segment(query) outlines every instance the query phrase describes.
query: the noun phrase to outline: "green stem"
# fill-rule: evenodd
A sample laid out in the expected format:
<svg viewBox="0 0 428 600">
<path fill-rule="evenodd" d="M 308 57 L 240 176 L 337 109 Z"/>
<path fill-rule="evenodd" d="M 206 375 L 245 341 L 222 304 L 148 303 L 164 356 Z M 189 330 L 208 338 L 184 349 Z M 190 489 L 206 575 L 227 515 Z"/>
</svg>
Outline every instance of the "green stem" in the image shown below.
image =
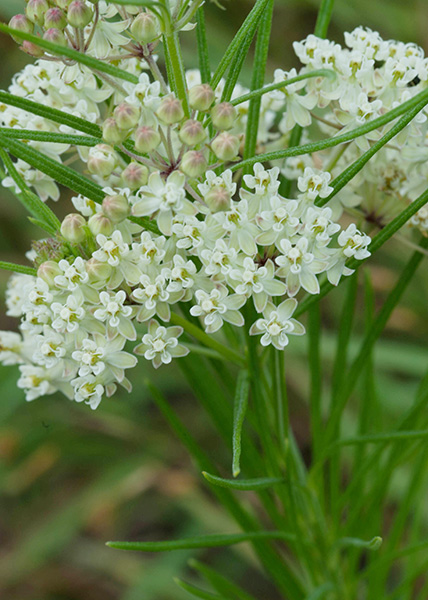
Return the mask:
<svg viewBox="0 0 428 600">
<path fill-rule="evenodd" d="M 334 2 L 334 0 L 322 0 L 320 8 L 318 14 L 315 28 L 314 33 L 317 37 L 325 38 L 327 34 L 328 28 L 331 18 Z"/>
<path fill-rule="evenodd" d="M 173 84 L 175 93 L 182 103 L 184 112 L 188 118 L 190 115 L 187 92 L 187 86 L 178 34 L 174 32 L 169 32 L 164 35 L 165 50 L 168 56 L 168 63 L 169 61 L 171 71 L 174 75 Z"/>
</svg>

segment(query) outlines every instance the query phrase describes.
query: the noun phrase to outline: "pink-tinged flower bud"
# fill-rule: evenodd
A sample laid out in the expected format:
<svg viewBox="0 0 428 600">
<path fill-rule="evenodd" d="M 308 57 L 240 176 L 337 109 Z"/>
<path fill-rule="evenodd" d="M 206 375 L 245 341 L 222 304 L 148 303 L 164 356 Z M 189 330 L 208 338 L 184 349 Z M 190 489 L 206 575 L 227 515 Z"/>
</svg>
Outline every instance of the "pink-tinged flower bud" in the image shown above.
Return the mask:
<svg viewBox="0 0 428 600">
<path fill-rule="evenodd" d="M 143 12 L 138 15 L 134 20 L 131 26 L 131 33 L 135 40 L 144 44 L 154 41 L 160 34 L 160 27 L 158 19 L 153 13 Z"/>
<path fill-rule="evenodd" d="M 68 7 L 67 14 L 67 19 L 69 24 L 74 27 L 82 29 L 88 25 L 91 21 L 93 16 L 93 12 L 91 8 L 86 5 L 82 0 L 73 0 Z"/>
<path fill-rule="evenodd" d="M 207 111 L 211 106 L 214 101 L 215 97 L 214 92 L 210 85 L 206 84 L 202 84 L 194 86 L 189 90 L 189 104 L 191 108 L 196 110 L 203 111 Z"/>
<path fill-rule="evenodd" d="M 39 46 L 33 43 L 28 41 L 24 41 L 22 44 L 22 50 L 23 50 L 28 54 L 33 57 L 38 58 L 43 57 L 45 53 L 43 49 Z"/>
<path fill-rule="evenodd" d="M 50 29 L 46 30 L 43 36 L 43 39 L 59 45 L 66 46 L 68 45 L 67 40 L 64 34 L 60 29 L 54 28 L 48 28 Z"/>
<path fill-rule="evenodd" d="M 207 135 L 205 130 L 200 122 L 196 120 L 189 119 L 182 125 L 180 129 L 179 136 L 182 142 L 189 146 L 193 146 L 197 145 L 201 143 L 206 139 Z"/>
<path fill-rule="evenodd" d="M 126 219 L 129 215 L 130 209 L 129 203 L 126 197 L 118 194 L 119 195 L 107 196 L 105 197 L 102 203 L 103 213 L 114 223 L 119 223 Z"/>
<path fill-rule="evenodd" d="M 88 222 L 89 229 L 94 236 L 101 234 L 108 236 L 112 234 L 114 228 L 113 224 L 109 218 L 102 213 L 96 213 L 95 215 L 91 216 Z"/>
<path fill-rule="evenodd" d="M 230 205 L 231 199 L 230 195 L 226 188 L 222 186 L 214 186 L 204 197 L 205 202 L 208 207 L 213 213 L 215 212 L 226 211 L 230 209 Z"/>
<path fill-rule="evenodd" d="M 45 14 L 49 8 L 48 0 L 29 0 L 26 7 L 26 14 L 29 20 L 43 27 Z"/>
<path fill-rule="evenodd" d="M 9 27 L 13 28 L 26 33 L 33 33 L 34 29 L 34 24 L 27 16 L 22 14 L 18 14 L 13 17 L 12 18 L 9 23 Z M 12 39 L 19 44 L 22 43 L 22 39 L 12 35 Z"/>
<path fill-rule="evenodd" d="M 46 29 L 53 28 L 60 29 L 64 29 L 67 25 L 67 19 L 65 13 L 61 9 L 57 7 L 53 7 L 48 10 L 45 14 L 44 19 L 44 26 Z"/>
<path fill-rule="evenodd" d="M 220 160 L 227 161 L 234 159 L 237 155 L 239 150 L 240 144 L 239 138 L 226 132 L 222 132 L 214 139 L 211 145 L 212 149 L 215 154 Z"/>
<path fill-rule="evenodd" d="M 78 244 L 82 242 L 86 237 L 86 231 L 85 229 L 87 224 L 85 219 L 81 214 L 73 213 L 66 216 L 62 222 L 60 231 L 65 240 L 69 242 L 74 244 Z"/>
<path fill-rule="evenodd" d="M 112 272 L 112 267 L 107 263 L 99 261 L 95 258 L 91 258 L 86 262 L 85 267 L 89 277 L 91 283 L 102 281 L 106 281 L 110 276 Z"/>
<path fill-rule="evenodd" d="M 70 4 L 72 0 L 55 0 L 55 2 L 56 6 L 62 9 L 67 9 Z"/>
<path fill-rule="evenodd" d="M 105 120 L 102 127 L 103 135 L 103 139 L 110 144 L 120 144 L 125 139 L 126 135 L 123 130 L 120 129 L 114 117 L 110 117 Z"/>
<path fill-rule="evenodd" d="M 218 129 L 222 130 L 226 130 L 231 129 L 236 119 L 237 111 L 233 105 L 227 102 L 223 102 L 214 106 L 211 111 L 211 117 L 213 125 Z"/>
<path fill-rule="evenodd" d="M 116 165 L 117 160 L 115 151 L 108 144 L 99 144 L 90 149 L 87 164 L 89 172 L 104 177 L 109 176 L 113 171 Z"/>
<path fill-rule="evenodd" d="M 63 273 L 56 262 L 49 260 L 44 262 L 39 266 L 37 271 L 37 275 L 47 283 L 50 287 L 54 287 L 54 280 L 56 276 L 57 276 Z"/>
<path fill-rule="evenodd" d="M 184 117 L 184 113 L 181 101 L 173 96 L 168 96 L 163 99 L 156 113 L 160 120 L 164 123 L 168 125 L 174 124 L 180 122 Z"/>
<path fill-rule="evenodd" d="M 205 157 L 202 152 L 196 151 L 187 151 L 183 156 L 180 165 L 180 170 L 191 178 L 195 178 L 200 176 L 205 173 L 208 165 L 207 161 Z"/>
<path fill-rule="evenodd" d="M 145 153 L 149 153 L 158 147 L 161 141 L 160 134 L 156 130 L 149 126 L 142 126 L 137 129 L 135 133 L 135 146 L 138 152 Z"/>
<path fill-rule="evenodd" d="M 149 175 L 148 168 L 144 165 L 135 162 L 131 162 L 122 173 L 122 181 L 125 187 L 127 187 L 133 190 L 137 189 L 147 184 Z"/>
<path fill-rule="evenodd" d="M 129 129 L 135 126 L 138 122 L 140 115 L 140 110 L 132 105 L 125 102 L 122 102 L 115 108 L 114 113 L 114 117 L 119 128 L 125 130 Z"/>
</svg>

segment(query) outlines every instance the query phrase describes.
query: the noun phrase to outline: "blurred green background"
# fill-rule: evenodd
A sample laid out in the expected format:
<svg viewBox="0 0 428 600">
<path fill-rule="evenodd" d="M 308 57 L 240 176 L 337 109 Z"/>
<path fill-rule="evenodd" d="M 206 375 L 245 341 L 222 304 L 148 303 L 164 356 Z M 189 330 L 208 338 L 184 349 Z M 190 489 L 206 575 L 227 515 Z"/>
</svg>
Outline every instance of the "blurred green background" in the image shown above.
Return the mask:
<svg viewBox="0 0 428 600">
<path fill-rule="evenodd" d="M 187 455 L 151 403 L 143 382 L 148 374 L 160 385 L 184 421 L 220 465 L 228 465 L 229 455 L 186 386 L 177 367 L 162 367 L 160 374 L 142 367 L 130 374 L 135 391 L 130 395 L 120 393 L 104 401 L 96 412 L 56 395 L 26 403 L 22 392 L 16 388 L 17 368 L 0 368 L 0 597 L 4 600 L 178 600 L 189 597 L 172 583 L 173 575 L 187 575 L 188 552 L 144 555 L 109 550 L 103 543 L 109 539 L 161 539 L 201 533 L 235 531 L 234 526 L 213 500 Z M 379 390 L 378 420 L 373 429 L 387 429 L 407 406 L 426 365 L 428 279 L 425 260 L 399 308 L 394 313 L 376 355 Z M 329 35 L 342 42 L 343 32 L 361 24 L 379 30 L 383 37 L 416 42 L 428 50 L 428 15 L 426 0 L 337 0 Z M 319 0 L 277 0 L 269 65 L 270 73 L 277 66 L 287 69 L 296 65 L 291 43 L 313 31 Z M 40 234 L 27 220 L 22 208 L 7 191 L 0 187 L 0 258 L 21 263 L 32 238 Z M 304 338 L 291 343 L 287 356 L 292 405 L 292 423 L 304 455 L 309 457 L 305 344 Z M 246 547 L 231 550 L 191 553 L 205 558 L 236 579 L 245 581 L 256 597 L 274 599 Z M 251 6 L 252 0 L 223 0 L 227 13 L 207 1 L 207 26 L 213 62 L 218 59 Z M 391 287 L 410 250 L 396 242 L 390 242 L 381 256 L 372 261 L 371 270 L 379 303 Z M 0 87 L 6 89 L 12 76 L 30 60 L 4 35 L 0 39 Z M 331 363 L 337 308 L 344 296 L 341 288 L 323 302 L 324 329 L 323 358 L 327 369 Z M 25 3 L 17 0 L 0 0 L 0 16 L 4 20 L 20 11 Z M 192 32 L 183 34 L 188 67 L 196 66 Z M 403 473 L 391 491 L 391 506 L 399 499 L 407 474 Z M 14 329 L 17 322 L 4 316 L 4 304 L 2 300 L 0 329 Z M 353 429 L 358 402 L 348 414 L 348 428 Z M 63 206 L 56 205 L 60 213 L 70 209 L 69 200 L 62 200 Z M 4 290 L 8 275 L 0 271 L 0 287 Z M 244 82 L 251 76 L 249 63 L 244 71 Z"/>
</svg>

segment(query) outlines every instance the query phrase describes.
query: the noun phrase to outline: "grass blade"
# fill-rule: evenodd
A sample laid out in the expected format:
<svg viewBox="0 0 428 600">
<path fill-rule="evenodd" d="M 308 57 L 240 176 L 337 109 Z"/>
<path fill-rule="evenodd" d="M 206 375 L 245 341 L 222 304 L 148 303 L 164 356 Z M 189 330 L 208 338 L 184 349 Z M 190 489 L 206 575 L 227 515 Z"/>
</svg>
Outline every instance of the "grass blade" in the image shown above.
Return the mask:
<svg viewBox="0 0 428 600">
<path fill-rule="evenodd" d="M 248 404 L 248 400 L 250 387 L 250 381 L 248 369 L 242 369 L 239 374 L 237 381 L 234 402 L 234 413 L 233 424 L 232 447 L 233 451 L 232 468 L 233 477 L 237 477 L 240 472 L 241 443 L 242 429 Z"/>
<path fill-rule="evenodd" d="M 269 488 L 275 485 L 284 483 L 286 479 L 277 477 L 273 478 L 258 478 L 245 480 L 225 479 L 211 474 L 203 470 L 202 474 L 209 483 L 218 486 L 241 491 L 255 491 Z"/>
<path fill-rule="evenodd" d="M 178 578 L 174 578 L 175 583 L 182 589 L 186 591 L 194 597 L 204 600 L 230 600 L 224 596 L 222 596 L 200 589 L 193 585 Z"/>
<path fill-rule="evenodd" d="M 224 594 L 230 600 L 255 600 L 255 598 L 249 594 L 240 587 L 213 569 L 213 568 L 206 565 L 195 559 L 189 559 L 189 566 L 205 577 L 205 578 L 219 594 Z"/>
</svg>

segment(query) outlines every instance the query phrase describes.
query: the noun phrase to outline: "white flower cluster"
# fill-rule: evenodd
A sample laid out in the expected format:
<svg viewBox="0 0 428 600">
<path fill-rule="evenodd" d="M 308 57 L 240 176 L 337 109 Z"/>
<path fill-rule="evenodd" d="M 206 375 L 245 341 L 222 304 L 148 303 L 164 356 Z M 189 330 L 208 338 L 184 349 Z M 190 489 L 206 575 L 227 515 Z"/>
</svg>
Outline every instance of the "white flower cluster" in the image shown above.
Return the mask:
<svg viewBox="0 0 428 600">
<path fill-rule="evenodd" d="M 111 395 L 118 385 L 131 388 L 125 372 L 138 361 L 125 345 L 135 342 L 133 351 L 158 367 L 188 353 L 188 348 L 177 340 L 184 331 L 170 322 L 185 304 L 209 335 L 218 332 L 225 322 L 237 327 L 248 326 L 251 335 L 260 335 L 261 345 L 285 349 L 289 335 L 303 335 L 304 327 L 293 318 L 299 292 L 318 294 L 322 276 L 336 286 L 342 276 L 351 274 L 347 259 L 365 260 L 371 238 L 348 219 L 338 222 L 345 210 L 363 222 L 383 224 L 415 198 L 428 174 L 423 160 L 427 124 L 424 111 L 344 189 L 321 207 L 316 204 L 332 194 L 331 180 L 387 130 L 381 129 L 332 149 L 292 159 L 278 165 L 255 164 L 251 173 L 242 177 L 229 168 L 242 152 L 249 103 L 223 102 L 224 81 L 213 91 L 195 70 L 187 73 L 189 113 L 161 76 L 149 42 L 135 43 L 134 52 L 118 61 L 121 67 L 138 76 L 138 83 L 121 82 L 118 86 L 97 78 L 85 67 L 41 59 L 15 77 L 11 92 L 87 119 L 101 126 L 104 140 L 91 148 L 28 142 L 57 160 L 82 161 L 86 175 L 102 187 L 104 198 L 101 204 L 80 194 L 72 199 L 75 211 L 64 218 L 59 236 L 36 243 L 33 253 L 38 276 L 13 275 L 7 294 L 8 314 L 21 319 L 20 333 L 0 332 L 0 361 L 20 366 L 19 385 L 30 399 L 60 390 L 70 398 L 97 407 L 104 394 Z M 335 72 L 335 77 L 311 77 L 263 95 L 257 144 L 261 151 L 283 148 L 294 125 L 319 125 L 303 132 L 304 141 L 349 130 L 386 112 L 426 87 L 426 60 L 416 46 L 384 41 L 375 33 L 359 28 L 345 37 L 348 48 L 311 36 L 294 47 L 304 66 L 300 72 L 275 71 L 275 83 L 322 68 Z M 114 56 L 113 48 L 130 51 L 129 34 L 142 36 L 153 15 L 140 8 L 132 15 L 120 8 L 121 21 L 109 21 L 119 10 L 98 2 L 98 22 L 87 51 L 98 57 Z M 0 119 L 5 126 L 71 133 L 71 129 L 6 105 L 0 105 Z M 59 192 L 53 180 L 19 160 L 17 169 L 42 199 L 56 198 Z M 428 217 L 423 208 L 411 222 L 422 231 L 428 228 Z M 282 194 L 280 184 L 283 175 L 297 183 L 287 198 Z M 242 308 L 249 302 L 254 306 L 253 323 L 245 322 Z M 237 85 L 231 97 L 236 99 L 247 91 Z M 85 36 L 91 36 L 90 24 L 83 27 Z M 15 185 L 9 177 L 3 185 Z M 132 26 L 140 18 L 140 29 Z"/>
</svg>

